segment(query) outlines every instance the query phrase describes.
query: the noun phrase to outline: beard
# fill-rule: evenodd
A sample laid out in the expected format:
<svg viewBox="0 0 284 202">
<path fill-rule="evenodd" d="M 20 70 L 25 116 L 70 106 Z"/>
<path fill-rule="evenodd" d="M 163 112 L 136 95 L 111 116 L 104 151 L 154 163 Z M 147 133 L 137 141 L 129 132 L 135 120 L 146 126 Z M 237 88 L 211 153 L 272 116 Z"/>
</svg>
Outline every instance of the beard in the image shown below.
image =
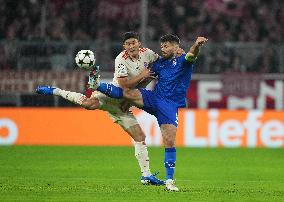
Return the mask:
<svg viewBox="0 0 284 202">
<path fill-rule="evenodd" d="M 162 53 L 163 57 L 166 59 L 168 59 L 174 57 L 175 55 L 173 52 L 166 54 L 165 55 L 163 51 Z"/>
</svg>

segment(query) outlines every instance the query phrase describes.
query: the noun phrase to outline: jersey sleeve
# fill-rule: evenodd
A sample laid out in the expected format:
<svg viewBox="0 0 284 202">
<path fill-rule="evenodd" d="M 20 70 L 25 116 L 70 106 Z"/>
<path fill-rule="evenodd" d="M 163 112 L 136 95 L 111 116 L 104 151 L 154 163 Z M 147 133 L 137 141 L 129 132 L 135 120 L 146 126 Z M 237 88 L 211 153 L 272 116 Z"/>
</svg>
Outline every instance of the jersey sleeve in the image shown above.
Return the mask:
<svg viewBox="0 0 284 202">
<path fill-rule="evenodd" d="M 193 60 L 188 60 L 190 59 L 186 58 L 186 54 L 184 54 L 180 56 L 180 59 L 183 65 L 183 67 L 187 68 L 191 68 L 195 66 L 196 58 Z"/>
<path fill-rule="evenodd" d="M 116 58 L 115 61 L 115 74 L 117 78 L 126 77 L 128 76 L 128 73 L 127 68 L 125 62 L 123 58 Z"/>
</svg>

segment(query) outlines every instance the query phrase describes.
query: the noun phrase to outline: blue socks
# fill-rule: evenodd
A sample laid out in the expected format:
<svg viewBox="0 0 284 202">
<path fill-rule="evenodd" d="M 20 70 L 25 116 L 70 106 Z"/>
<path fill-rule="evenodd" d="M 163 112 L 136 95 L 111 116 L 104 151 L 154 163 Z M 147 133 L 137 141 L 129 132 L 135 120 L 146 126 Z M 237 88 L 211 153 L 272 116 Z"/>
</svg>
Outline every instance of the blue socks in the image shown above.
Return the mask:
<svg viewBox="0 0 284 202">
<path fill-rule="evenodd" d="M 112 98 L 114 98 L 118 99 L 123 97 L 123 89 L 112 84 L 106 83 L 100 83 L 98 88 L 95 90 L 97 90 L 108 96 Z"/>
<path fill-rule="evenodd" d="M 165 148 L 165 156 L 164 163 L 166 170 L 166 179 L 173 179 L 174 172 L 176 160 L 176 148 L 174 147 L 172 148 Z"/>
</svg>

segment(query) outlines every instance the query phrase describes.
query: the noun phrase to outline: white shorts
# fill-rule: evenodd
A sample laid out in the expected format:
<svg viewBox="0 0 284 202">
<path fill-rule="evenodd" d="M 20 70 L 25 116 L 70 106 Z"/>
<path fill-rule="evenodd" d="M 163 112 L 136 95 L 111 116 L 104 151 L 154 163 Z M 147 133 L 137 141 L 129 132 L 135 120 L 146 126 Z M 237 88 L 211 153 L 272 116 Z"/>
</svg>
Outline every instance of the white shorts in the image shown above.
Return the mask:
<svg viewBox="0 0 284 202">
<path fill-rule="evenodd" d="M 131 127 L 132 126 L 139 124 L 138 123 L 135 117 L 131 111 L 130 111 L 127 113 L 123 112 L 120 107 L 122 102 L 122 99 L 116 99 L 108 97 L 102 93 L 97 91 L 94 91 L 91 96 L 92 97 L 94 97 L 98 99 L 100 103 L 100 105 L 99 109 L 102 110 L 107 111 L 110 117 L 113 121 L 113 122 L 118 124 L 125 130 Z"/>
</svg>

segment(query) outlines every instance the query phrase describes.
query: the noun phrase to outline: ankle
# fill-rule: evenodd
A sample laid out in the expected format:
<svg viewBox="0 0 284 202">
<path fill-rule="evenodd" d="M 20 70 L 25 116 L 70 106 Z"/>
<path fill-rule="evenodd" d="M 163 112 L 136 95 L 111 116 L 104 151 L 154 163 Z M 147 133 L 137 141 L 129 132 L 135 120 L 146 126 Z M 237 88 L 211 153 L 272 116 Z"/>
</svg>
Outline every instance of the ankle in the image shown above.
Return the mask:
<svg viewBox="0 0 284 202">
<path fill-rule="evenodd" d="M 60 88 L 56 88 L 53 90 L 53 94 L 59 96 L 57 95 L 61 95 L 60 94 L 61 89 Z"/>
</svg>

